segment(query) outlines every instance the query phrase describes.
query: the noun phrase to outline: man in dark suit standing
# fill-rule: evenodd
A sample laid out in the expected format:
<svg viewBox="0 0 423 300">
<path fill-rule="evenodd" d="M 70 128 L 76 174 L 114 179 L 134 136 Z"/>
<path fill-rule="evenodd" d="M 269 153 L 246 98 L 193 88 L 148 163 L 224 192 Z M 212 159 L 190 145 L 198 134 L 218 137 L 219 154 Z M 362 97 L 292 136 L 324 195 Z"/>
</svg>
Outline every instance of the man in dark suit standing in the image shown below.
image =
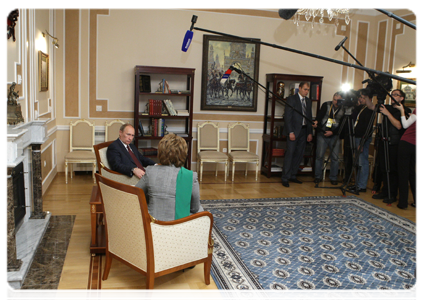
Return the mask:
<svg viewBox="0 0 423 300">
<path fill-rule="evenodd" d="M 141 178 L 145 173 L 144 167 L 155 164 L 154 161 L 141 155 L 135 145 L 131 144 L 134 137 L 135 132 L 134 127 L 130 124 L 125 124 L 121 126 L 119 133 L 119 138 L 111 144 L 109 146 L 107 150 L 107 158 L 110 166 L 112 170 L 131 177 L 135 175 L 136 177 Z"/>
<path fill-rule="evenodd" d="M 308 82 L 300 82 L 298 93 L 286 99 L 286 103 L 290 105 L 285 105 L 284 124 L 283 135 L 287 136 L 287 147 L 285 155 L 282 176 L 282 185 L 289 188 L 289 181 L 301 184 L 302 182 L 297 179 L 296 176 L 305 151 L 306 143 L 312 141 L 312 124 L 306 120 L 303 115 L 310 119 L 312 118 L 312 105 L 311 101 L 307 96 L 310 90 L 310 86 Z M 302 112 L 302 116 L 299 112 Z"/>
</svg>

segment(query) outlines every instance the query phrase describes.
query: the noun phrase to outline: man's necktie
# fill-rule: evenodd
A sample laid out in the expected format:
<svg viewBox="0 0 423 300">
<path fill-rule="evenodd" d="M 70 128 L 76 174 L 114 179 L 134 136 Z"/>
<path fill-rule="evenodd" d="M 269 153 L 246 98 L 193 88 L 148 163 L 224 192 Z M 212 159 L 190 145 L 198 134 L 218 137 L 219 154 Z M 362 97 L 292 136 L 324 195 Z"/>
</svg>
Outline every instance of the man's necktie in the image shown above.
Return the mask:
<svg viewBox="0 0 423 300">
<path fill-rule="evenodd" d="M 303 96 L 301 99 L 302 109 L 302 111 L 303 115 L 306 115 L 306 104 L 305 99 Z M 305 118 L 303 117 L 303 120 L 302 125 L 306 125 Z"/>
<path fill-rule="evenodd" d="M 139 161 L 137 157 L 135 155 L 130 148 L 130 146 L 128 145 L 126 145 L 128 151 L 133 160 L 136 164 L 138 168 L 144 171 L 145 171 L 144 167 L 142 165 Z"/>
</svg>

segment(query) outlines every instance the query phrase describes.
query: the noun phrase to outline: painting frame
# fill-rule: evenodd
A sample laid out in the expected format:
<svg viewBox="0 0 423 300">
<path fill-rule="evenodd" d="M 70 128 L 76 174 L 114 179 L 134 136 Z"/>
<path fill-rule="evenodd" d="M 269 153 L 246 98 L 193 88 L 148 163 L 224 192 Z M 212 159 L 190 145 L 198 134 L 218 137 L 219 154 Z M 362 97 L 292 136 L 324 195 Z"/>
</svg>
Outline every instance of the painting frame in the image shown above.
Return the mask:
<svg viewBox="0 0 423 300">
<path fill-rule="evenodd" d="M 405 97 L 404 102 L 407 107 L 416 107 L 416 85 L 415 85 L 401 81 L 398 81 L 398 87 L 396 87 L 405 93 Z M 415 81 L 417 79 L 410 79 Z"/>
<path fill-rule="evenodd" d="M 39 52 L 38 59 L 38 74 L 39 90 L 40 92 L 44 91 L 48 91 L 49 85 L 48 87 L 49 81 L 49 58 L 48 54 L 44 53 L 40 50 Z"/>
<path fill-rule="evenodd" d="M 236 111 L 246 111 L 257 112 L 257 101 L 258 87 L 256 83 L 244 75 L 233 71 L 225 84 L 221 85 L 220 81 L 223 75 L 233 63 L 238 63 L 243 72 L 258 82 L 260 50 L 260 39 L 254 39 L 250 42 L 240 39 L 229 37 L 213 35 L 203 35 L 203 54 L 202 73 L 201 110 Z"/>
</svg>

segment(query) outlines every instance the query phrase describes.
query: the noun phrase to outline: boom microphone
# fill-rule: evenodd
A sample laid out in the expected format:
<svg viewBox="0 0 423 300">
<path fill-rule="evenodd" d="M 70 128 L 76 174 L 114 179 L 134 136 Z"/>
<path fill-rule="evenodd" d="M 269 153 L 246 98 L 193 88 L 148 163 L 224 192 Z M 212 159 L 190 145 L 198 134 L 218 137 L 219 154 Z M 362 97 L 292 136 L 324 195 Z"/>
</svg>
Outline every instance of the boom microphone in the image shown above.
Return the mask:
<svg viewBox="0 0 423 300">
<path fill-rule="evenodd" d="M 338 51 L 343 44 L 344 44 L 347 39 L 347 37 L 343 37 L 345 38 L 335 47 L 335 51 Z"/>
<path fill-rule="evenodd" d="M 279 16 L 284 19 L 287 20 L 291 19 L 294 16 L 298 9 L 279 9 L 278 12 Z"/>
<path fill-rule="evenodd" d="M 191 22 L 192 22 L 190 29 L 188 30 L 187 31 L 184 38 L 182 46 L 182 51 L 185 52 L 187 51 L 192 41 L 193 35 L 193 30 L 192 32 L 195 23 L 196 23 L 198 17 L 195 15 L 193 15 L 192 18 Z"/>
</svg>

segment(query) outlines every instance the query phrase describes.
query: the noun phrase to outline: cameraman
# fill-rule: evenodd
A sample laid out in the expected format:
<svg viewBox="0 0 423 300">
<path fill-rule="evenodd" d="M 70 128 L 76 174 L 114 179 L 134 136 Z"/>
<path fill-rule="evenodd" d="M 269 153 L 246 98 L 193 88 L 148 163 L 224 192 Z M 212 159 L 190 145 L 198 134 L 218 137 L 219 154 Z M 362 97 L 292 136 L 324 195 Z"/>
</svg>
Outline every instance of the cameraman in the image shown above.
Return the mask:
<svg viewBox="0 0 423 300">
<path fill-rule="evenodd" d="M 383 131 L 382 135 L 386 135 L 381 137 L 382 141 L 380 142 L 377 150 L 377 154 L 379 157 L 380 162 L 379 166 L 382 174 L 382 180 L 383 184 L 382 191 L 378 194 L 373 195 L 372 198 L 377 199 L 384 199 L 383 203 L 391 204 L 397 201 L 396 197 L 398 193 L 398 184 L 399 180 L 398 173 L 398 144 L 405 130 L 402 126 L 401 121 L 401 112 L 394 107 L 395 103 L 392 105 L 380 105 L 380 112 L 384 115 L 384 119 L 386 119 L 387 127 L 385 131 Z M 405 114 L 407 116 L 411 113 L 410 109 L 404 106 L 405 95 L 401 90 L 397 89 L 391 92 L 391 96 L 399 103 L 403 105 Z M 387 146 L 389 157 L 385 157 L 385 148 Z M 389 175 L 386 166 L 387 162 L 389 162 Z M 389 180 L 390 199 L 388 191 L 388 180 Z M 375 106 L 373 103 L 373 107 L 368 108 L 375 110 Z M 387 144 L 382 140 L 387 139 Z M 383 122 L 381 126 L 385 126 Z"/>
<path fill-rule="evenodd" d="M 359 105 L 355 109 L 354 115 L 357 115 L 354 125 L 354 137 L 355 145 L 356 149 L 359 149 L 360 142 L 365 135 L 373 114 L 374 105 L 371 100 L 372 94 L 369 89 L 360 89 L 359 92 L 360 96 L 358 100 Z M 356 187 L 355 187 L 358 192 L 366 192 L 367 184 L 369 173 L 369 162 L 368 158 L 369 152 L 369 148 L 372 138 L 372 136 L 366 138 L 361 149 L 360 153 L 358 153 L 359 157 L 359 164 L 360 168 L 357 173 L 356 180 Z"/>
<path fill-rule="evenodd" d="M 338 104 L 338 100 L 342 99 L 341 93 L 336 92 L 333 96 L 332 102 L 328 101 L 323 104 L 317 115 L 316 120 L 312 126 L 315 128 L 320 125 L 325 131 L 324 133 L 320 131 L 317 132 L 317 141 L 315 167 L 315 183 L 319 183 L 322 179 L 322 168 L 324 155 L 327 148 L 331 149 L 330 162 L 330 174 L 329 178 L 332 185 L 338 184 L 337 180 L 339 164 L 338 161 L 340 140 L 334 135 L 337 135 L 341 119 L 344 114 L 344 110 Z"/>
</svg>

